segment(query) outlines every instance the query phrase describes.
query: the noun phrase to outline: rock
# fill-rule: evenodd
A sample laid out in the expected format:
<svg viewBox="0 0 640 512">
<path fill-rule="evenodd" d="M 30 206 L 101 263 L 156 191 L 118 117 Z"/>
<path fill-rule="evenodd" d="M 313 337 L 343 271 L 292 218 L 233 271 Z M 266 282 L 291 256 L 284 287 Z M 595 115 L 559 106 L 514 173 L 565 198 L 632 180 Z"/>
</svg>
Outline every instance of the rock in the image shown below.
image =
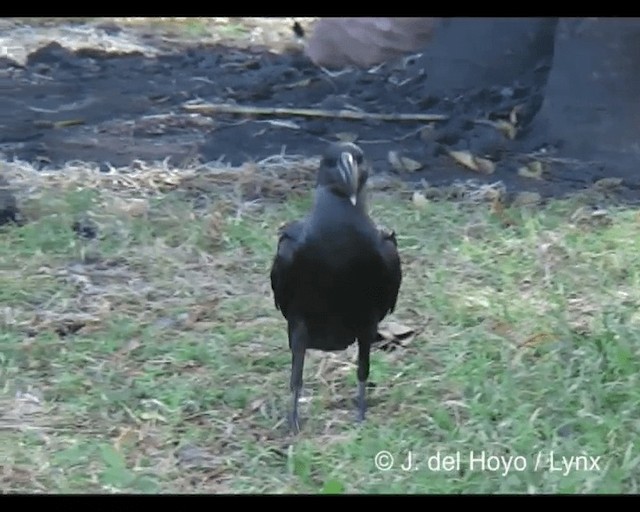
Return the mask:
<svg viewBox="0 0 640 512">
<path fill-rule="evenodd" d="M 329 68 L 339 68 L 348 66 L 369 67 L 420 49 L 428 42 L 438 18 L 323 18 L 316 23 L 305 47 L 305 53 L 317 65 Z"/>
</svg>

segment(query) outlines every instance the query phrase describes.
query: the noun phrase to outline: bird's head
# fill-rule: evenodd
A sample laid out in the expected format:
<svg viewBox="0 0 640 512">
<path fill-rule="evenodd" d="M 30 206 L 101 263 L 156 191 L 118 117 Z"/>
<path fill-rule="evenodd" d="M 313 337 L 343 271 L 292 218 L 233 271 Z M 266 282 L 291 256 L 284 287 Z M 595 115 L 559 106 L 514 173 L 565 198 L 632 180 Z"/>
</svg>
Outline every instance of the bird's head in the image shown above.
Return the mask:
<svg viewBox="0 0 640 512">
<path fill-rule="evenodd" d="M 318 174 L 317 185 L 328 188 L 335 195 L 349 199 L 355 207 L 360 200 L 360 195 L 368 179 L 368 172 L 364 164 L 364 153 L 358 146 L 352 143 L 336 143 L 329 147 L 322 158 Z"/>
</svg>

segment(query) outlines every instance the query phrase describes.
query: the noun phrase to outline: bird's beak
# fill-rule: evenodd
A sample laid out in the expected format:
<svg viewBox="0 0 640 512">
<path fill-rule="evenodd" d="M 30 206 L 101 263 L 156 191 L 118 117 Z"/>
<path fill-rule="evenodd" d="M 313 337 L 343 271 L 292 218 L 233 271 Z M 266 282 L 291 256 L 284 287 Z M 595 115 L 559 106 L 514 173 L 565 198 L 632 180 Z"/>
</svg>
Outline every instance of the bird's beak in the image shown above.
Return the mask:
<svg viewBox="0 0 640 512">
<path fill-rule="evenodd" d="M 343 152 L 340 157 L 339 164 L 340 171 L 345 182 L 350 187 L 350 201 L 355 206 L 357 202 L 357 197 L 359 177 L 359 168 L 357 163 L 349 152 Z"/>
</svg>

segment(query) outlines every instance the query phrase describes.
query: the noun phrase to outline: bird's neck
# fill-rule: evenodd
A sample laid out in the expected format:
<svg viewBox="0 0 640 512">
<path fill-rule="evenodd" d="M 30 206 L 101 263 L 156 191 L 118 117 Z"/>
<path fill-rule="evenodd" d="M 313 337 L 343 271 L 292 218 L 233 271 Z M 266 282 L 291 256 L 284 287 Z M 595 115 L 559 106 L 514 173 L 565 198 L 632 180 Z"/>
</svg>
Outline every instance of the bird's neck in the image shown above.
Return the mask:
<svg viewBox="0 0 640 512">
<path fill-rule="evenodd" d="M 324 188 L 320 188 L 316 191 L 314 211 L 324 216 L 331 217 L 336 214 L 343 217 L 347 216 L 368 216 L 368 211 L 365 191 L 363 190 L 358 194 L 355 206 L 349 198 L 340 196 Z"/>
</svg>

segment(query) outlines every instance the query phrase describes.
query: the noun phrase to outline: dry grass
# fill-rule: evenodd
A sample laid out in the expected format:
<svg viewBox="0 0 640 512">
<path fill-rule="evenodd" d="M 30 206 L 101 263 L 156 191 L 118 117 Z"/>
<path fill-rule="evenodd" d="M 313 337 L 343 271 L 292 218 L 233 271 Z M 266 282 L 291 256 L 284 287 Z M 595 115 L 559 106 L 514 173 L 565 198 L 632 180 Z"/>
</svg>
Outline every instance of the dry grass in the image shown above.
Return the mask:
<svg viewBox="0 0 640 512">
<path fill-rule="evenodd" d="M 262 46 L 278 51 L 300 46 L 292 30 L 293 18 L 221 17 L 191 17 L 187 18 L 165 17 L 152 18 L 138 17 L 113 17 L 109 18 L 15 18 L 0 20 L 0 53 L 23 64 L 30 53 L 53 41 L 72 50 L 88 48 L 120 53 L 139 52 L 149 56 L 153 56 L 172 47 L 177 48 L 184 43 L 221 44 L 241 48 Z M 294 18 L 308 30 L 316 18 Z M 115 32 L 111 27 L 119 27 Z"/>
<path fill-rule="evenodd" d="M 0 255 L 0 458 L 0 489 L 6 492 L 453 492 L 638 492 L 638 348 L 640 288 L 638 218 L 634 211 L 611 209 L 605 219 L 574 215 L 581 205 L 576 201 L 557 202 L 541 209 L 508 209 L 509 228 L 475 189 L 472 201 L 411 203 L 408 192 L 389 190 L 372 198 L 374 217 L 397 230 L 406 275 L 394 320 L 418 333 L 395 351 L 373 353 L 371 407 L 367 423 L 361 430 L 354 425 L 355 362 L 353 349 L 343 354 L 312 354 L 306 367 L 302 435 L 292 439 L 285 427 L 289 363 L 283 320 L 273 306 L 268 276 L 277 225 L 305 211 L 315 162 L 288 156 L 279 156 L 238 169 L 174 170 L 161 165 L 105 174 L 77 162 L 60 173 L 38 173 L 21 163 L 5 164 L 3 171 L 19 191 L 25 225 L 2 227 Z M 522 456 L 527 468 L 492 471 L 468 464 L 471 451 L 488 456 Z M 599 467 L 562 469 L 562 457 L 599 456 Z M 437 457 L 460 454 L 460 469 L 435 471 Z M 98 231 L 95 240 L 80 239 L 71 228 L 75 220 Z M 374 457 L 383 450 L 396 457 L 392 470 L 377 470 Z M 404 471 L 399 467 L 411 451 L 416 470 Z"/>
</svg>

